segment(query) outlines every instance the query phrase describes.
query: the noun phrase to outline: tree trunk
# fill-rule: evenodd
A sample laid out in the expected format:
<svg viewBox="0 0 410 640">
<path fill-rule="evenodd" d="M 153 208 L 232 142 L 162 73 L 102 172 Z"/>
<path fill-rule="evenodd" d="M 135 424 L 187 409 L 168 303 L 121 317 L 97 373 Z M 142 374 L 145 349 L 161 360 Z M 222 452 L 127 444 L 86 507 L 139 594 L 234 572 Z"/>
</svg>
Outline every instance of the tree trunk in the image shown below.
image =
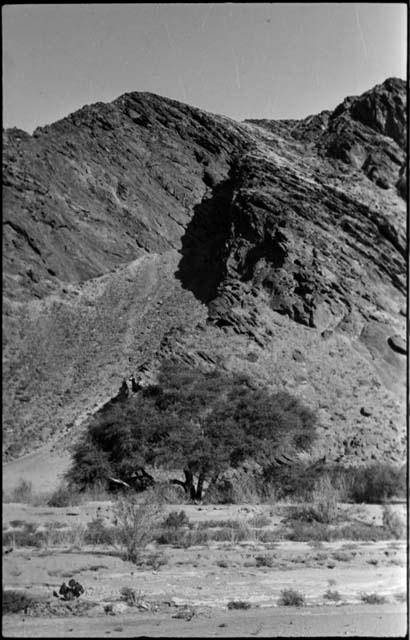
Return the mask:
<svg viewBox="0 0 410 640">
<path fill-rule="evenodd" d="M 196 494 L 196 499 L 198 500 L 202 500 L 202 495 L 204 479 L 205 479 L 204 474 L 199 474 L 197 485 Z"/>
<path fill-rule="evenodd" d="M 189 494 L 191 499 L 194 500 L 196 499 L 196 493 L 193 478 L 193 473 L 188 469 L 184 469 L 185 481 L 185 490 L 187 494 Z"/>
</svg>

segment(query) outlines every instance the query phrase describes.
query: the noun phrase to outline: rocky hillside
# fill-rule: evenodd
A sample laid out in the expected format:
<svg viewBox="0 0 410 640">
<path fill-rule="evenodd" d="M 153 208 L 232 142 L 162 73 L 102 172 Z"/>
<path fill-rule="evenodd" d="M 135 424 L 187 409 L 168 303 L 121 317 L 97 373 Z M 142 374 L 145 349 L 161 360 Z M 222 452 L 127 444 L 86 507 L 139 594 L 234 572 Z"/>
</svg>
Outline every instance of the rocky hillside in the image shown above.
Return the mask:
<svg viewBox="0 0 410 640">
<path fill-rule="evenodd" d="M 253 120 L 240 123 L 147 93 L 127 93 L 111 103 L 88 106 L 52 125 L 36 129 L 32 136 L 16 128 L 3 131 L 3 380 L 5 457 L 10 459 L 49 441 L 61 448 L 72 441 L 86 417 L 115 395 L 123 379 L 133 375 L 143 383 L 152 378 L 162 358 L 175 358 L 194 366 L 219 366 L 246 373 L 273 389 L 287 389 L 318 410 L 320 439 L 315 455 L 352 464 L 377 459 L 401 462 L 405 456 L 406 286 L 406 84 L 391 78 L 361 96 L 347 98 L 334 110 L 298 121 Z"/>
</svg>

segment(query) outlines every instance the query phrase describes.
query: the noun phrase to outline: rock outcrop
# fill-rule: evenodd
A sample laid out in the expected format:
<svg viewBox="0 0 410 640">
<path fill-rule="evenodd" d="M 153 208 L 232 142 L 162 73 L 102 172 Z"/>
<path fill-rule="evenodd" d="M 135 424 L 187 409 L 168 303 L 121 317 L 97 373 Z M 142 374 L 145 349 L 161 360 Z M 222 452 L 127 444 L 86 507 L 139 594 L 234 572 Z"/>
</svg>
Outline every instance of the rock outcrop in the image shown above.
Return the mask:
<svg viewBox="0 0 410 640">
<path fill-rule="evenodd" d="M 347 98 L 336 109 L 298 121 L 251 120 L 241 124 L 168 99 L 145 93 L 127 93 L 111 103 L 88 106 L 56 123 L 36 130 L 32 136 L 15 128 L 3 132 L 3 218 L 5 433 L 6 456 L 12 457 L 65 433 L 71 440 L 85 418 L 116 395 L 121 381 L 135 376 L 136 385 L 151 382 L 162 359 L 171 358 L 196 366 L 245 371 L 261 384 L 294 392 L 319 411 L 321 432 L 316 456 L 357 462 L 377 458 L 401 461 L 405 451 L 404 405 L 406 352 L 405 334 L 406 256 L 406 86 L 402 80 L 390 79 L 359 97 Z"/>
</svg>

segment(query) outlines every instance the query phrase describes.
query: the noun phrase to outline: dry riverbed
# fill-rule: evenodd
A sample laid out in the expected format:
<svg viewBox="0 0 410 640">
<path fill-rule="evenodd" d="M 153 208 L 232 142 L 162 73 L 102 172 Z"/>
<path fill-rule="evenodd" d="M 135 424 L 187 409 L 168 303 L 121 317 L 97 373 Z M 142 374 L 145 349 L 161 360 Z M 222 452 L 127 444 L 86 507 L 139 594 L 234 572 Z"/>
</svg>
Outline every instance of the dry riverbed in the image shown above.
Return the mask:
<svg viewBox="0 0 410 640">
<path fill-rule="evenodd" d="M 150 543 L 138 565 L 122 559 L 120 548 L 115 545 L 74 543 L 57 545 L 44 543 L 37 547 L 3 546 L 3 587 L 38 601 L 33 609 L 5 615 L 3 619 L 4 636 L 42 637 L 117 636 L 223 636 L 250 635 L 271 636 L 334 635 L 395 636 L 404 634 L 406 626 L 406 545 L 405 540 L 309 542 L 275 540 L 275 535 L 291 506 L 247 505 L 166 505 L 164 513 L 183 510 L 194 527 L 210 526 L 214 531 L 231 527 L 228 539 L 221 541 L 211 539 L 202 544 L 187 545 Z M 110 502 L 94 502 L 74 507 L 54 508 L 11 503 L 3 506 L 3 533 L 17 531 L 29 523 L 32 530 L 79 528 L 94 519 L 109 524 L 112 518 Z M 367 523 L 380 524 L 382 509 L 379 505 L 364 506 L 341 505 L 350 521 L 355 518 Z M 52 596 L 63 583 L 72 578 L 80 582 L 86 592 L 78 599 L 67 603 Z M 281 599 L 284 590 L 292 590 L 304 596 L 304 607 L 282 606 Z M 234 522 L 259 524 L 248 539 L 239 539 Z M 404 505 L 396 505 L 394 509 L 404 515 Z"/>
</svg>

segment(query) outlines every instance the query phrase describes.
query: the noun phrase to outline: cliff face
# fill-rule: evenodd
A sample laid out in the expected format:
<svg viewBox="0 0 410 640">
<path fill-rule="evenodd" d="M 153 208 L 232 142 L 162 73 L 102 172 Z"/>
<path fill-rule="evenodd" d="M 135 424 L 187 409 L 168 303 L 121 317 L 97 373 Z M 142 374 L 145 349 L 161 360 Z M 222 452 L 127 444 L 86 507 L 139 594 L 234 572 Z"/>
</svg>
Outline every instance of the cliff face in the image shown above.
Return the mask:
<svg viewBox="0 0 410 640">
<path fill-rule="evenodd" d="M 123 377 L 133 374 L 149 380 L 162 358 L 175 358 L 196 366 L 218 366 L 244 371 L 272 389 L 288 389 L 318 410 L 320 419 L 318 454 L 349 462 L 381 458 L 402 461 L 405 450 L 404 399 L 405 388 L 406 198 L 406 89 L 404 81 L 390 79 L 359 97 L 348 98 L 334 110 L 298 121 L 250 121 L 240 124 L 158 96 L 140 93 L 126 94 L 111 103 L 88 106 L 57 123 L 36 130 L 32 136 L 15 129 L 5 131 L 3 168 L 4 390 L 6 455 L 10 457 L 64 434 L 74 437 L 82 420 L 116 393 Z"/>
</svg>

